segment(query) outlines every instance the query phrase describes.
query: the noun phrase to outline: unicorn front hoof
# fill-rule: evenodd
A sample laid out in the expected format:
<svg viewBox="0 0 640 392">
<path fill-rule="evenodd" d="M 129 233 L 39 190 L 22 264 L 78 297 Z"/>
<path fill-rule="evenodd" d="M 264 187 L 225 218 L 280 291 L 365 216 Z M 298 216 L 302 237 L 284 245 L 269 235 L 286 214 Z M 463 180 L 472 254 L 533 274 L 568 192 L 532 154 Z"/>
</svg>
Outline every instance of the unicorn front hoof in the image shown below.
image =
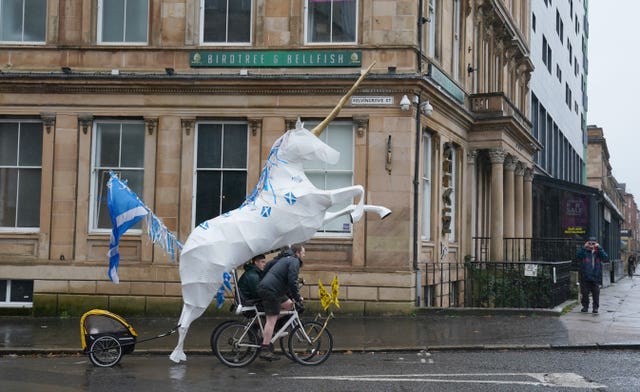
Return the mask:
<svg viewBox="0 0 640 392">
<path fill-rule="evenodd" d="M 175 351 L 170 355 L 170 359 L 175 363 L 179 363 L 182 361 L 186 361 L 186 356 L 184 352 L 182 351 Z"/>
<path fill-rule="evenodd" d="M 383 218 L 384 219 L 389 216 L 392 212 L 390 209 L 383 207 L 382 207 L 380 212 L 379 210 L 379 215 L 382 221 Z"/>
</svg>

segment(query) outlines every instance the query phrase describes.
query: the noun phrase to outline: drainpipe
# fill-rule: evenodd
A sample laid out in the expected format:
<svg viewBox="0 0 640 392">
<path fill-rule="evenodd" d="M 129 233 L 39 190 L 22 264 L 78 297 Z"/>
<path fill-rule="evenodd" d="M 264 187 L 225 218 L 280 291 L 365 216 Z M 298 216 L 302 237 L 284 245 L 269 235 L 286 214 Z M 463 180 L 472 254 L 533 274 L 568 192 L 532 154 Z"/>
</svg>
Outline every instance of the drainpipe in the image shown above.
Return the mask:
<svg viewBox="0 0 640 392">
<path fill-rule="evenodd" d="M 413 183 L 414 187 L 413 224 L 413 267 L 416 278 L 415 286 L 416 290 L 415 306 L 418 307 L 421 305 L 421 272 L 418 265 L 420 236 L 418 232 L 419 187 L 420 183 L 419 172 L 421 132 L 421 115 L 420 111 L 421 95 L 419 92 L 418 97 L 415 125 L 416 129 L 414 169 L 414 179 Z M 418 63 L 418 75 L 422 78 L 422 26 L 424 22 L 423 17 L 423 0 L 419 0 L 417 25 Z"/>
</svg>

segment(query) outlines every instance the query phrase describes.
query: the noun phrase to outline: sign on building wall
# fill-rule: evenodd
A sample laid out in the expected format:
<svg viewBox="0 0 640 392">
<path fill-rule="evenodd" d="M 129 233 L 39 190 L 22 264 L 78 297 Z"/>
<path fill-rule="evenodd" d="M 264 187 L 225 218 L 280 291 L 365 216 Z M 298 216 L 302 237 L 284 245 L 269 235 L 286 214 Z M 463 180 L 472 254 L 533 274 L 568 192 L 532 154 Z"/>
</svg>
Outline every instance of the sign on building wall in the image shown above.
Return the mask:
<svg viewBox="0 0 640 392">
<path fill-rule="evenodd" d="M 573 235 L 571 234 L 583 235 L 587 233 L 588 217 L 588 200 L 586 196 L 567 192 L 564 191 L 561 204 L 562 228 L 564 234 Z"/>
<path fill-rule="evenodd" d="M 351 96 L 351 104 L 354 105 L 393 105 L 394 101 L 393 96 Z"/>
<path fill-rule="evenodd" d="M 362 58 L 361 51 L 351 51 L 347 50 L 333 51 L 319 50 L 321 51 L 201 51 L 191 52 L 190 57 L 190 67 L 240 67 L 247 68 L 270 67 L 360 67 Z"/>
</svg>

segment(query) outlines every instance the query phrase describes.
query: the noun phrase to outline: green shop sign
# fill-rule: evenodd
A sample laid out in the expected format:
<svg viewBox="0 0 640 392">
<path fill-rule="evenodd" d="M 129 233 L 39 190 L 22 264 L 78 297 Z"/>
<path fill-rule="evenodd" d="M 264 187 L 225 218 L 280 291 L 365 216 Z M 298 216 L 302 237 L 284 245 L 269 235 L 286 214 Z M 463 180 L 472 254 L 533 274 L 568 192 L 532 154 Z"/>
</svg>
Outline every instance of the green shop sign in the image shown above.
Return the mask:
<svg viewBox="0 0 640 392">
<path fill-rule="evenodd" d="M 244 67 L 248 68 L 265 67 L 359 67 L 362 65 L 361 60 L 361 51 L 353 51 L 344 50 L 340 51 L 204 51 L 192 52 L 190 55 L 190 67 Z"/>
<path fill-rule="evenodd" d="M 436 67 L 429 63 L 428 74 L 434 82 L 435 82 L 439 85 L 446 91 L 455 99 L 461 103 L 464 103 L 464 99 L 465 95 L 464 91 L 460 88 L 446 75 Z"/>
</svg>

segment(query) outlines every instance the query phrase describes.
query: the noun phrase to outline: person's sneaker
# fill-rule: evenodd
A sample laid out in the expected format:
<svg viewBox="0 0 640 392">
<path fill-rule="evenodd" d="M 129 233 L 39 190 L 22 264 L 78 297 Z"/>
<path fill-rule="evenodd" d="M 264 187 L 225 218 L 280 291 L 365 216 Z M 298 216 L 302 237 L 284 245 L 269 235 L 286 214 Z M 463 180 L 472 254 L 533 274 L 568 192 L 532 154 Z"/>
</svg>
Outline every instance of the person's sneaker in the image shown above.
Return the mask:
<svg viewBox="0 0 640 392">
<path fill-rule="evenodd" d="M 599 313 L 598 312 L 598 309 L 596 308 L 594 308 L 592 312 L 595 314 Z"/>
<path fill-rule="evenodd" d="M 272 346 L 262 346 L 261 348 L 261 352 L 259 356 L 262 359 L 270 362 L 275 361 L 280 359 L 280 357 L 273 352 L 273 350 Z"/>
<path fill-rule="evenodd" d="M 583 307 L 581 310 L 581 312 L 585 313 L 588 312 L 588 308 L 587 307 Z"/>
</svg>

